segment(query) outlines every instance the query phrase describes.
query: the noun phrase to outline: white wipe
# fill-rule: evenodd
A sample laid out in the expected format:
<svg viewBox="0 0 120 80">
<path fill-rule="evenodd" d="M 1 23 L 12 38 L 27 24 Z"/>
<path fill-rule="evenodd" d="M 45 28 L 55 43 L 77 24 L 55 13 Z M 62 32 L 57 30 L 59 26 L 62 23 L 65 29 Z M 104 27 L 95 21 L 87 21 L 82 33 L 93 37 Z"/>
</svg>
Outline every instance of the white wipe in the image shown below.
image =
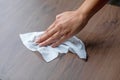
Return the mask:
<svg viewBox="0 0 120 80">
<path fill-rule="evenodd" d="M 34 42 L 37 37 L 41 37 L 39 36 L 41 35 L 45 32 L 32 32 L 30 33 L 20 34 L 20 38 L 25 46 L 30 50 L 33 51 L 38 51 L 42 56 L 46 62 L 49 62 L 54 59 L 60 54 L 58 53 L 62 54 L 60 53 L 68 53 L 68 51 L 72 51 L 70 52 L 77 54 L 80 58 L 85 59 L 86 59 L 87 56 L 84 44 L 81 40 L 74 36 L 57 47 L 53 48 L 51 46 L 47 46 L 41 47 L 37 44 Z"/>
</svg>

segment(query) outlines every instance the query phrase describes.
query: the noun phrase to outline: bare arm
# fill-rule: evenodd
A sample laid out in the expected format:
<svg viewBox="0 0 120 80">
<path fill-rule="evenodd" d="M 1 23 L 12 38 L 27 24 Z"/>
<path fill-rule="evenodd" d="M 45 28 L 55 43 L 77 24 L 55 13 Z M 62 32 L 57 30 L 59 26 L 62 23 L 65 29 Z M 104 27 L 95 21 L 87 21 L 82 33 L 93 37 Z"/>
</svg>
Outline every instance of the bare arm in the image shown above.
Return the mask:
<svg viewBox="0 0 120 80">
<path fill-rule="evenodd" d="M 109 0 L 85 0 L 83 4 L 77 9 L 78 13 L 81 13 L 86 15 L 90 17 L 92 16 L 106 4 Z"/>
<path fill-rule="evenodd" d="M 52 25 L 50 25 L 43 35 L 39 38 L 36 40 L 36 44 L 37 42 L 40 46 L 44 46 L 51 45 L 53 47 L 55 47 L 59 45 L 63 42 L 65 41 L 79 32 L 83 29 L 91 17 L 100 9 L 109 1 L 107 0 L 85 0 L 84 2 L 77 10 L 73 11 L 67 11 L 60 14 L 56 16 L 56 20 L 54 21 Z"/>
</svg>

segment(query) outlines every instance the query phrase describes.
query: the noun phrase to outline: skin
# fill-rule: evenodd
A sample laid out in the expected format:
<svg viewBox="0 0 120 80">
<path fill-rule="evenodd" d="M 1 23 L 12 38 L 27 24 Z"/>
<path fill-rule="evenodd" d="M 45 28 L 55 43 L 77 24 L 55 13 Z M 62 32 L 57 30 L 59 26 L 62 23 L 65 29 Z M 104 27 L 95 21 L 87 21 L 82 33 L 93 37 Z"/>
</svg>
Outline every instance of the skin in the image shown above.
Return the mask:
<svg viewBox="0 0 120 80">
<path fill-rule="evenodd" d="M 35 40 L 35 42 L 41 46 L 45 46 L 50 45 L 53 47 L 57 47 L 58 46 L 62 43 L 78 33 L 83 29 L 91 17 L 105 5 L 108 1 L 109 0 L 85 0 L 81 6 L 76 10 L 72 11 L 67 11 L 60 14 L 56 16 L 56 20 L 46 29 L 44 34 L 42 36 Z"/>
</svg>

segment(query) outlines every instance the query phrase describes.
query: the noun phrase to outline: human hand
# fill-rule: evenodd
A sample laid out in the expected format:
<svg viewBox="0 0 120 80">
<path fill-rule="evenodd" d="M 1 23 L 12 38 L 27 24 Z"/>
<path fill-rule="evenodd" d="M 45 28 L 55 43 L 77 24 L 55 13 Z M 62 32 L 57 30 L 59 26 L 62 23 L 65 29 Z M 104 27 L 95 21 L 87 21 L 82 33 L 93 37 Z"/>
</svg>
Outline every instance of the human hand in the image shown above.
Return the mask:
<svg viewBox="0 0 120 80">
<path fill-rule="evenodd" d="M 68 12 L 64 12 L 56 16 L 56 20 L 54 21 L 52 25 L 50 25 L 43 35 L 34 42 L 38 43 L 40 46 L 44 46 L 51 45 L 53 47 L 55 47 L 59 45 L 68 39 L 76 34 L 81 31 L 83 27 L 87 24 L 88 20 L 86 16 L 82 14 L 77 12 L 78 11 L 66 11 Z"/>
</svg>

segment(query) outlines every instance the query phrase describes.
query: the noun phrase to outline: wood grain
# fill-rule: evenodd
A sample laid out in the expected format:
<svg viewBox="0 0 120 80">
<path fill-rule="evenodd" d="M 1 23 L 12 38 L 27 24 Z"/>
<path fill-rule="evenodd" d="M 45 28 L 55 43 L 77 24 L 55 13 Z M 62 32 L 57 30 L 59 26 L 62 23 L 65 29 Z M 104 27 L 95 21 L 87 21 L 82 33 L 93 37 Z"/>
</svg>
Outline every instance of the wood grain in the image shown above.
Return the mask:
<svg viewBox="0 0 120 80">
<path fill-rule="evenodd" d="M 24 33 L 28 32 L 39 31 L 45 30 L 54 20 L 56 15 L 62 12 L 69 10 L 73 10 L 80 6 L 83 1 L 81 0 L 0 0 L 0 80 L 120 80 L 120 36 L 119 38 L 120 32 L 120 7 L 113 6 L 108 4 L 103 8 L 95 15 L 93 17 L 86 26 L 77 36 L 85 42 L 87 51 L 89 58 L 87 62 L 84 61 L 78 58 L 75 54 L 69 53 L 65 55 L 61 56 L 54 60 L 49 63 L 46 63 L 42 58 L 40 54 L 36 52 L 32 52 L 25 48 L 21 42 L 19 36 L 20 33 Z"/>
</svg>

